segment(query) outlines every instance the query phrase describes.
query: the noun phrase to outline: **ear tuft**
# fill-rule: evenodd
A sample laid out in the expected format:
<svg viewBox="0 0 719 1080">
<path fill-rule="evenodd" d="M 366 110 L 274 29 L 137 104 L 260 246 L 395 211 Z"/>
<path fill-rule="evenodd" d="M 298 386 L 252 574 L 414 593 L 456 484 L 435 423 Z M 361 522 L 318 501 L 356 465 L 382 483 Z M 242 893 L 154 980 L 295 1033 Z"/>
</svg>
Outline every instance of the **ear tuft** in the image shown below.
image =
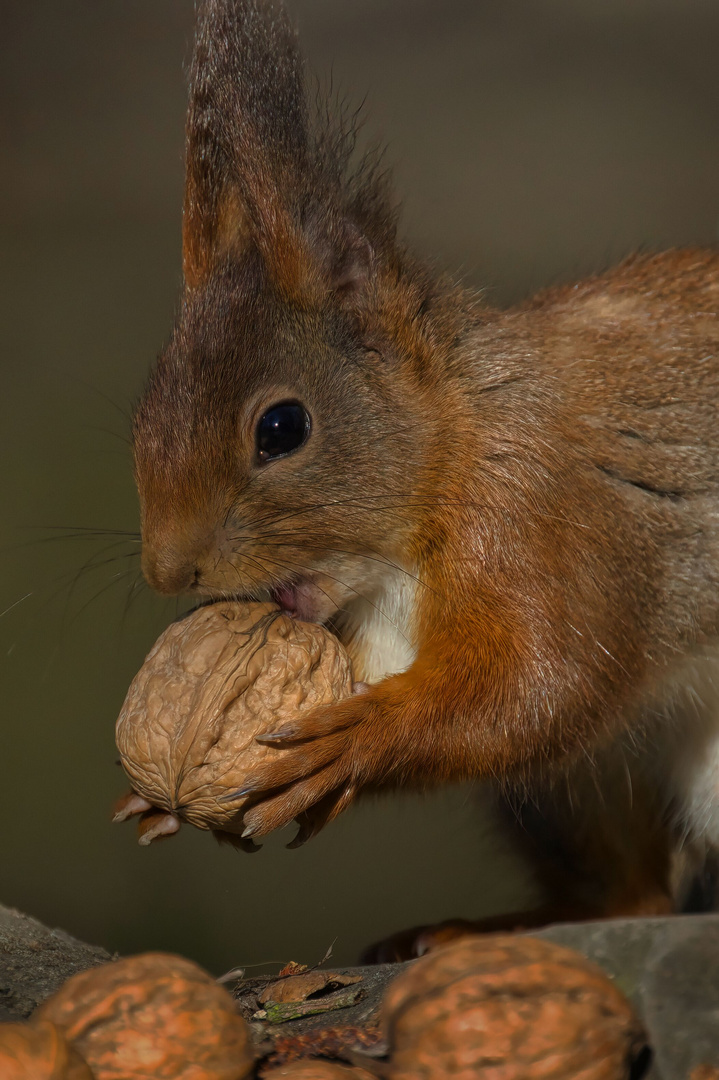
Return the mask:
<svg viewBox="0 0 719 1080">
<path fill-rule="evenodd" d="M 298 272 L 291 254 L 296 230 L 291 217 L 292 188 L 304 168 L 308 145 L 307 112 L 300 59 L 295 34 L 284 8 L 274 0 L 204 0 L 199 10 L 190 78 L 190 96 L 186 132 L 186 185 L 183 226 L 183 261 L 186 283 L 192 289 L 208 277 L 214 266 L 254 245 L 270 249 L 279 255 L 278 273 L 291 278 Z"/>
<path fill-rule="evenodd" d="M 191 72 L 186 148 L 186 187 L 183 229 L 183 264 L 187 288 L 199 288 L 215 271 L 250 252 L 257 252 L 272 284 L 284 297 L 303 303 L 319 292 L 333 291 L 347 299 L 362 292 L 379 263 L 393 252 L 396 216 L 377 157 L 369 154 L 355 168 L 356 116 L 338 115 L 325 103 L 320 105 L 316 124 L 310 119 L 295 32 L 280 0 L 203 0 L 200 7 Z"/>
</svg>

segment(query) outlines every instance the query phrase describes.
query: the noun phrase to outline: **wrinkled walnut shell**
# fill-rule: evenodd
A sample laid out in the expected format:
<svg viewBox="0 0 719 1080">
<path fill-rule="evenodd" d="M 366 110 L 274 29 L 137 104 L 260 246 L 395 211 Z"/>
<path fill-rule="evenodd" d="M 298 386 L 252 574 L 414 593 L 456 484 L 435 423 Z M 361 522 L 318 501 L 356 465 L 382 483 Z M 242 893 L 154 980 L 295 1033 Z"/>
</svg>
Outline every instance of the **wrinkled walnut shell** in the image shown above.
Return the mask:
<svg viewBox="0 0 719 1080">
<path fill-rule="evenodd" d="M 236 1011 L 232 997 L 196 964 L 175 955 L 147 953 L 90 969 L 71 977 L 57 993 L 40 1006 L 36 1017 L 54 1022 L 85 1058 L 97 1080 L 127 1080 L 131 1077 L 176 1080 L 241 1080 L 252 1071 L 253 1058 L 249 1028 Z"/>
<path fill-rule="evenodd" d="M 53 1024 L 47 1021 L 36 1021 L 26 1024 L 0 1023 L 0 1077 L 4 1080 L 94 1080 L 88 1065 L 84 1062 L 79 1053 L 66 1039 L 63 1033 Z"/>
<path fill-rule="evenodd" d="M 462 939 L 422 958 L 390 985 L 383 1002 L 383 1022 L 391 1054 L 389 1076 L 394 1080 L 479 1080 L 540 1080 L 628 1080 L 631 1063 L 644 1046 L 644 1034 L 630 1004 L 599 968 L 574 951 L 539 939 L 512 935 L 489 935 Z"/>
<path fill-rule="evenodd" d="M 134 801 L 128 796 L 116 809 L 115 821 L 145 811 L 141 828 L 141 843 L 178 830 L 180 818 L 201 828 L 230 833 L 242 832 L 241 814 L 246 799 L 236 795 L 252 771 L 283 751 L 255 742 L 256 737 L 276 730 L 304 711 L 342 699 L 353 692 L 350 660 L 338 639 L 319 625 L 299 622 L 282 613 L 276 605 L 224 602 L 204 606 L 172 625 L 159 638 L 130 687 L 116 726 L 116 739 L 123 766 L 133 785 Z M 173 816 L 163 820 L 152 808 Z"/>
</svg>

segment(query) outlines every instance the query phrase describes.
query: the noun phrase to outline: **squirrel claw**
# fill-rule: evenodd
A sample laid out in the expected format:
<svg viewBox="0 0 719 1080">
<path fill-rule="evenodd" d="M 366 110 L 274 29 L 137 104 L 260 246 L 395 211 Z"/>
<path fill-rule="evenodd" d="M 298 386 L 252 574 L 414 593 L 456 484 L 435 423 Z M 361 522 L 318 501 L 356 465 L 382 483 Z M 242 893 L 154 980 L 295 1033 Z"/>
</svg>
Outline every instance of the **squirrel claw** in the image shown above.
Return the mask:
<svg viewBox="0 0 719 1080">
<path fill-rule="evenodd" d="M 365 724 L 373 719 L 369 694 L 358 694 L 340 703 L 315 709 L 292 725 L 295 745 L 282 746 L 272 761 L 246 782 L 243 792 L 251 797 L 244 814 L 245 837 L 260 836 L 288 824 L 297 817 L 301 828 L 290 846 L 297 847 L 317 833 L 353 801 L 362 784 L 357 766 L 362 764 L 361 748 L 375 744 L 371 732 L 366 732 Z"/>
<path fill-rule="evenodd" d="M 121 823 L 137 815 L 143 814 L 153 809 L 152 805 L 148 800 L 131 790 L 115 802 L 112 812 L 112 823 Z"/>
<path fill-rule="evenodd" d="M 138 825 L 138 843 L 142 846 L 148 846 L 156 840 L 166 838 L 179 831 L 181 824 L 180 820 L 173 813 L 153 808 L 144 814 L 143 814 Z"/>
<path fill-rule="evenodd" d="M 267 744 L 271 745 L 291 740 L 297 737 L 298 733 L 297 728 L 293 726 L 286 726 L 277 731 L 256 736 L 255 741 L 261 744 Z"/>
</svg>

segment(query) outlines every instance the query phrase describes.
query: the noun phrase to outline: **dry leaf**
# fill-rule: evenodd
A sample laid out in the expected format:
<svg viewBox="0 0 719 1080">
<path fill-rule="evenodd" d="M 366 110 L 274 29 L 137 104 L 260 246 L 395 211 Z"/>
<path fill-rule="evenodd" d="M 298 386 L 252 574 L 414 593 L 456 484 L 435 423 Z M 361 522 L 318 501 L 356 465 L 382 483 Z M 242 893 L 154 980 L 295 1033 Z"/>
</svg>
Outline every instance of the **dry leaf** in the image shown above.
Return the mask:
<svg viewBox="0 0 719 1080">
<path fill-rule="evenodd" d="M 262 1005 L 272 1002 L 276 1003 L 305 1001 L 313 995 L 325 990 L 329 992 L 362 981 L 362 976 L 350 976 L 328 972 L 313 971 L 278 980 L 266 987 L 258 999 Z"/>
<path fill-rule="evenodd" d="M 308 970 L 308 965 L 298 963 L 291 961 L 282 968 L 278 974 L 278 979 L 286 976 L 299 974 Z"/>
</svg>

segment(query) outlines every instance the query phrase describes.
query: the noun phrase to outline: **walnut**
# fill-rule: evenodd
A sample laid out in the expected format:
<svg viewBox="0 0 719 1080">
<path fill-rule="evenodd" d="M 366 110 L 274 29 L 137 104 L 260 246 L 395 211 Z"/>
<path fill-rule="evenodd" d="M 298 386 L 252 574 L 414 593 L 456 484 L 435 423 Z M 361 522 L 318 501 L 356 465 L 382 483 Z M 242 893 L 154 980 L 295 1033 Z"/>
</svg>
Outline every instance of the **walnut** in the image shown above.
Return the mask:
<svg viewBox="0 0 719 1080">
<path fill-rule="evenodd" d="M 184 1080 L 241 1080 L 253 1070 L 253 1058 L 249 1028 L 236 1011 L 232 997 L 195 963 L 169 954 L 147 953 L 96 967 L 71 977 L 34 1015 L 55 1024 L 86 1059 L 96 1080 L 127 1080 L 131 1077 L 161 1077 Z"/>
<path fill-rule="evenodd" d="M 235 795 L 255 768 L 282 751 L 256 742 L 256 736 L 274 731 L 299 713 L 350 696 L 353 690 L 350 660 L 339 641 L 322 626 L 295 621 L 273 604 L 222 602 L 202 607 L 169 627 L 159 638 L 130 688 L 117 723 L 116 738 L 123 765 L 135 792 L 116 807 L 115 821 L 142 812 L 141 843 L 177 830 L 181 818 L 200 828 L 229 833 L 242 832 L 241 814 L 245 800 Z"/>
<path fill-rule="evenodd" d="M 388 1073 L 392 1080 L 540 1080 L 628 1080 L 632 1062 L 644 1047 L 643 1031 L 629 1003 L 601 970 L 576 952 L 536 938 L 508 935 L 469 937 L 437 950 L 416 962 L 389 987 L 383 1003 L 383 1022 L 391 1055 Z"/>
<path fill-rule="evenodd" d="M 38 1021 L 26 1024 L 0 1023 L 0 1076 L 5 1080 L 94 1080 L 89 1067 L 56 1026 L 48 1021 Z"/>
</svg>

